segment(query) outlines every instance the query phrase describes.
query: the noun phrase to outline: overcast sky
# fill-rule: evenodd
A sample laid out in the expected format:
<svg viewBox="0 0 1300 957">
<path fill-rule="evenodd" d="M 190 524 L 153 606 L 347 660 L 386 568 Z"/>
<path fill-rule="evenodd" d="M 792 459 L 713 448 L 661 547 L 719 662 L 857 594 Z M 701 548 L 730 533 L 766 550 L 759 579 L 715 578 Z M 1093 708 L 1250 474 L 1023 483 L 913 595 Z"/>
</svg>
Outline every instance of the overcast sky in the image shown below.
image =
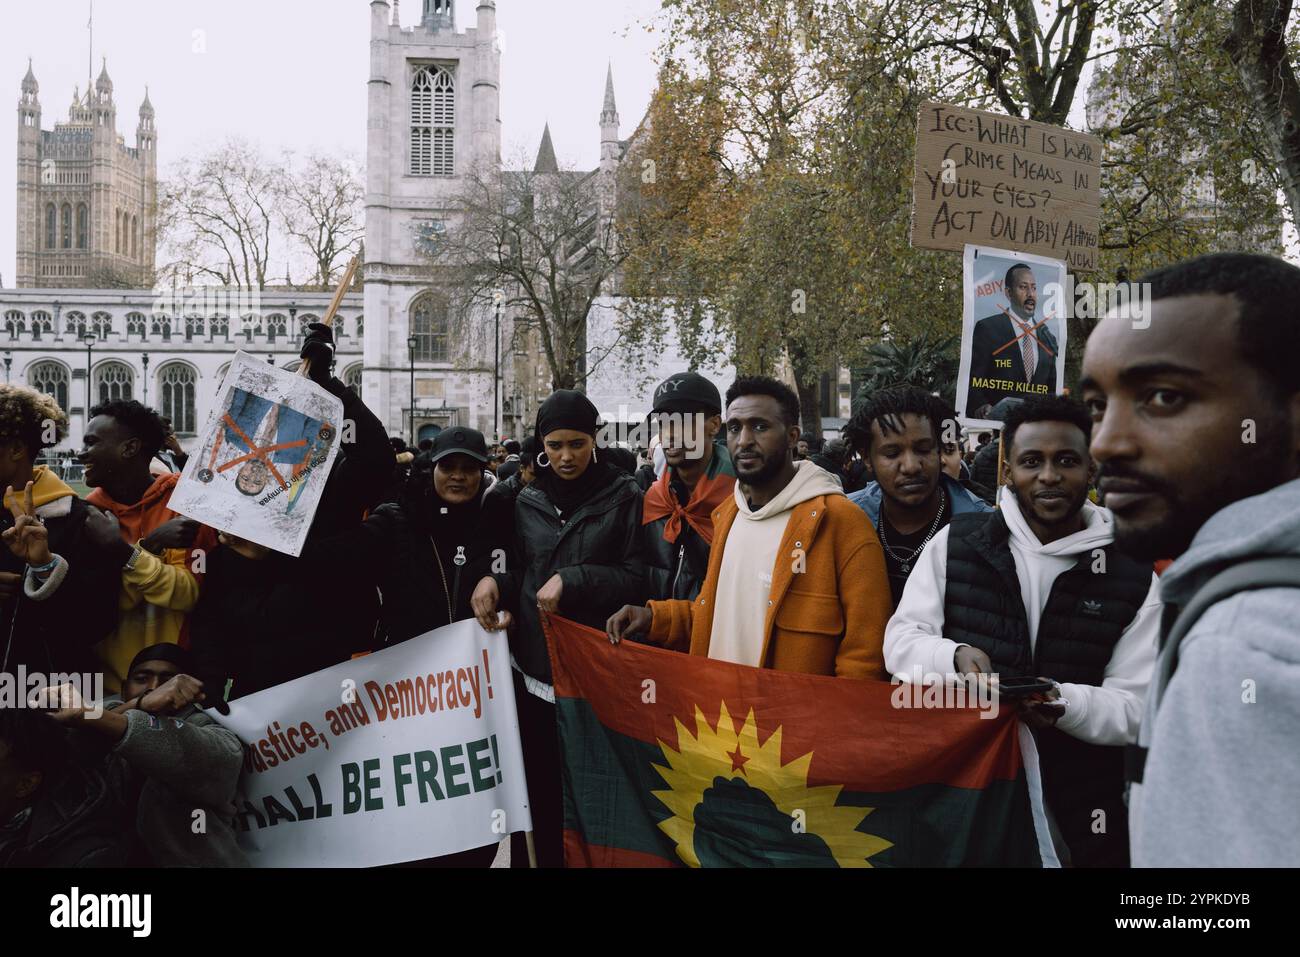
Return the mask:
<svg viewBox="0 0 1300 957">
<path fill-rule="evenodd" d="M 138 110 L 146 85 L 157 113 L 160 175 L 176 160 L 238 134 L 269 149 L 351 151 L 364 160 L 370 0 L 94 0 L 94 76 L 106 55 L 118 110 L 118 130 L 133 147 Z M 501 109 L 504 159 L 511 162 L 521 148 L 534 155 L 547 120 L 561 164 L 593 168 L 599 160 L 599 120 L 607 63 L 612 62 L 624 138 L 644 116 L 656 76 L 652 53 L 660 37 L 650 31 L 660 6 L 659 0 L 498 0 L 498 26 L 503 38 Z M 17 100 L 29 56 L 40 87 L 43 128 L 65 119 L 75 86 L 85 87 L 90 40 L 87 28 L 90 0 L 44 0 L 36 4 L 4 0 L 5 31 L 0 32 L 0 78 L 9 83 L 10 127 L 0 139 L 0 183 L 0 275 L 7 287 L 14 284 Z M 457 30 L 475 26 L 477 0 L 457 0 Z M 403 26 L 418 23 L 421 0 L 401 3 Z"/>
</svg>

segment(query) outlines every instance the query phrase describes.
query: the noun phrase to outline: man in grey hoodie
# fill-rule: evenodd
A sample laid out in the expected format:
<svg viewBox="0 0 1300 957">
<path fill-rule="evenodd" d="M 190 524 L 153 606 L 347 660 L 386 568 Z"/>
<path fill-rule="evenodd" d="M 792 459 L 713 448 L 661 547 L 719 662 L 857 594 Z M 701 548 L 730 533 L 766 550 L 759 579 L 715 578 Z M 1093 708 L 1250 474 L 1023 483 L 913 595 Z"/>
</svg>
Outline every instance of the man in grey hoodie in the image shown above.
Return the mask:
<svg viewBox="0 0 1300 957">
<path fill-rule="evenodd" d="M 1117 546 L 1136 558 L 1177 558 L 1160 579 L 1164 613 L 1161 648 L 1138 742 L 1148 748 L 1133 764 L 1129 802 L 1134 866 L 1295 866 L 1300 863 L 1300 756 L 1300 643 L 1295 624 L 1300 608 L 1300 584 L 1241 591 L 1210 606 L 1177 646 L 1165 641 L 1173 619 L 1209 580 L 1224 569 L 1255 558 L 1300 555 L 1300 324 L 1294 310 L 1300 299 L 1300 270 L 1273 256 L 1215 253 L 1150 273 L 1150 308 L 1135 318 L 1112 313 L 1098 325 L 1087 344 L 1080 390 L 1095 422 L 1090 449 L 1101 467 L 1100 489 L 1115 518 Z"/>
<path fill-rule="evenodd" d="M 48 690 L 59 709 L 54 716 L 61 722 L 93 732 L 110 745 L 109 759 L 125 771 L 137 792 L 136 834 L 145 862 L 160 866 L 248 867 L 232 828 L 233 806 L 244 750 L 237 736 L 213 720 L 201 707 L 209 699 L 201 682 L 187 674 L 191 670 L 188 651 L 168 642 L 143 649 L 131 663 L 123 686 L 123 700 L 113 696 L 93 708 L 65 686 Z"/>
</svg>

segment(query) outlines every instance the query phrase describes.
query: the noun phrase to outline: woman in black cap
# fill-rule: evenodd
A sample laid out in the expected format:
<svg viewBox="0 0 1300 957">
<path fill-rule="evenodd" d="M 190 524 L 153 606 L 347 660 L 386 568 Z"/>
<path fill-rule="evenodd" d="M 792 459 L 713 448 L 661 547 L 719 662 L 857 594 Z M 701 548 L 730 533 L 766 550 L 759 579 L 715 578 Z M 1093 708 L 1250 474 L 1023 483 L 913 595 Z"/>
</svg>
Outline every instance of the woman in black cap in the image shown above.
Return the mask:
<svg viewBox="0 0 1300 957">
<path fill-rule="evenodd" d="M 379 645 L 394 645 L 455 621 L 473 617 L 469 598 L 481 577 L 509 566 L 513 542 L 513 512 L 509 502 L 487 492 L 492 483 L 487 471 L 488 451 L 483 434 L 471 428 L 454 427 L 441 431 L 431 449 L 414 458 L 409 478 L 397 502 L 380 505 L 356 531 L 322 541 L 319 548 L 304 553 L 304 558 L 328 563 L 336 572 L 341 562 L 350 573 L 367 577 L 382 593 Z"/>
<path fill-rule="evenodd" d="M 473 594 L 473 611 L 489 631 L 516 625 L 511 635 L 512 662 L 538 864 L 544 867 L 563 867 L 560 763 L 550 661 L 541 624 L 541 612 L 553 612 L 599 629 L 622 604 L 643 602 L 645 581 L 639 546 L 642 494 L 632 476 L 612 465 L 603 451 L 597 450 L 598 414 L 594 405 L 580 392 L 559 389 L 546 400 L 538 411 L 536 432 L 543 446 L 536 459 L 536 479 L 516 497 L 515 527 L 521 562 L 505 573 L 483 578 Z M 527 851 L 520 834 L 512 837 L 512 866 L 528 866 Z"/>
</svg>

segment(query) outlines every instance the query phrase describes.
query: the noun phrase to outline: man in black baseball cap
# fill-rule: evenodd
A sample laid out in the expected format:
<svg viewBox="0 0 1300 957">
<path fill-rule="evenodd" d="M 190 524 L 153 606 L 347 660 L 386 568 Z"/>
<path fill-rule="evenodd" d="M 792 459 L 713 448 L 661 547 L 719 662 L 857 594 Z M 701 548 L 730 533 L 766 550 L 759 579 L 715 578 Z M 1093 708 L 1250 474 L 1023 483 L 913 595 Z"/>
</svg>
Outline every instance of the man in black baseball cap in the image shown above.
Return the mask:
<svg viewBox="0 0 1300 957">
<path fill-rule="evenodd" d="M 649 573 L 651 600 L 695 599 L 707 572 L 713 509 L 733 493 L 735 473 L 725 447 L 713 443 L 722 426 L 720 392 L 714 384 L 696 372 L 680 372 L 656 386 L 650 418 L 658 430 L 666 463 L 663 473 L 647 491 L 643 509 L 644 553 Z"/>
</svg>

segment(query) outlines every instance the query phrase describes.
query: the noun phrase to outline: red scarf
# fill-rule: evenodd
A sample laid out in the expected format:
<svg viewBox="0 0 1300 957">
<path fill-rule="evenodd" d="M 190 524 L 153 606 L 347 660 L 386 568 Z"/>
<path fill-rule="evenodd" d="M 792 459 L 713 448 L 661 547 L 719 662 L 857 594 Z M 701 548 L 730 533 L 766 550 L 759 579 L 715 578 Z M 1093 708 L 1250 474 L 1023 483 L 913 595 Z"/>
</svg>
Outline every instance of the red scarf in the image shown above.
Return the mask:
<svg viewBox="0 0 1300 957">
<path fill-rule="evenodd" d="M 734 493 L 735 476 L 721 470 L 711 478 L 702 477 L 696 482 L 687 505 L 683 508 L 670 486 L 671 468 L 666 468 L 646 493 L 643 508 L 643 524 L 649 524 L 663 517 L 668 517 L 663 534 L 664 541 L 675 542 L 681 533 L 681 521 L 686 521 L 707 544 L 711 545 L 713 534 L 712 511 Z"/>
</svg>

